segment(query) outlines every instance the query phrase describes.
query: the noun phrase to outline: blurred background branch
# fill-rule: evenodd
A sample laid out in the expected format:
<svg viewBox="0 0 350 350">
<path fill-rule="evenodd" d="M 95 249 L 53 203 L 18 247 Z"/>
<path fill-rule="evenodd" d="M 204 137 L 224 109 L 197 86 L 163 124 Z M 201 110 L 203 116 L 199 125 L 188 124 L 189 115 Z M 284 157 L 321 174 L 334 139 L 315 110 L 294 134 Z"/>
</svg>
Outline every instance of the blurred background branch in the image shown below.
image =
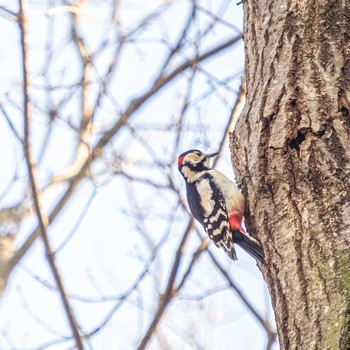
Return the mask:
<svg viewBox="0 0 350 350">
<path fill-rule="evenodd" d="M 63 306 L 64 311 L 66 314 L 70 327 L 72 331 L 77 349 L 82 350 L 83 347 L 79 332 L 79 327 L 77 323 L 71 307 L 69 303 L 63 283 L 55 261 L 55 257 L 50 244 L 47 231 L 49 223 L 47 217 L 42 209 L 41 191 L 38 188 L 36 176 L 36 167 L 33 160 L 30 141 L 29 139 L 31 130 L 32 110 L 30 101 L 31 97 L 30 91 L 31 87 L 29 72 L 29 62 L 27 36 L 27 2 L 24 0 L 19 0 L 19 6 L 18 21 L 20 33 L 22 60 L 23 84 L 23 99 L 24 121 L 24 141 L 23 143 L 24 153 L 27 165 L 30 191 L 31 193 L 38 224 L 38 228 L 41 237 L 44 244 L 46 257 L 56 283 Z"/>
<path fill-rule="evenodd" d="M 6 55 L 0 57 L 4 71 L 0 107 L 1 149 L 9 152 L 2 154 L 3 173 L 0 182 L 0 288 L 1 294 L 0 349 L 77 348 L 144 348 L 225 349 L 233 333 L 238 348 L 260 348 L 268 340 L 272 349 L 275 337 L 265 285 L 253 261 L 242 253 L 235 265 L 213 247 L 208 240 L 195 234 L 196 228 L 184 200 L 184 187 L 176 168 L 178 154 L 190 148 L 221 152 L 214 165 L 232 177 L 227 140 L 244 105 L 242 37 L 240 8 L 228 2 L 185 1 L 72 1 L 51 0 L 45 3 L 29 3 L 26 16 L 16 14 L 18 10 L 12 3 L 0 5 L 0 15 L 11 20 L 0 22 L 0 31 L 7 34 L 2 44 Z M 25 47 L 16 33 L 27 17 L 27 37 Z M 245 291 L 232 299 L 230 292 L 233 273 L 236 289 Z M 31 80 L 30 89 L 19 68 L 24 65 Z M 19 54 L 24 46 L 28 52 L 30 62 Z M 57 301 L 59 294 L 64 306 Z"/>
</svg>

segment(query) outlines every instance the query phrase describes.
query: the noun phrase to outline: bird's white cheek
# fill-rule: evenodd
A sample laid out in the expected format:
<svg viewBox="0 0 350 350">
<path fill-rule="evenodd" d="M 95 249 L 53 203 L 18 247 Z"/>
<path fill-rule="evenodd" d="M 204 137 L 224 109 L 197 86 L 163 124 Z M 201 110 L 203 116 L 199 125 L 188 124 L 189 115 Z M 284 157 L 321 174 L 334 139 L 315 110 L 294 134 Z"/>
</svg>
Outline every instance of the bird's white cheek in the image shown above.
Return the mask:
<svg viewBox="0 0 350 350">
<path fill-rule="evenodd" d="M 195 181 L 201 176 L 202 176 L 204 172 L 197 172 L 193 171 L 187 166 L 183 166 L 181 170 L 182 173 L 186 179 L 187 182 L 191 183 Z"/>
</svg>

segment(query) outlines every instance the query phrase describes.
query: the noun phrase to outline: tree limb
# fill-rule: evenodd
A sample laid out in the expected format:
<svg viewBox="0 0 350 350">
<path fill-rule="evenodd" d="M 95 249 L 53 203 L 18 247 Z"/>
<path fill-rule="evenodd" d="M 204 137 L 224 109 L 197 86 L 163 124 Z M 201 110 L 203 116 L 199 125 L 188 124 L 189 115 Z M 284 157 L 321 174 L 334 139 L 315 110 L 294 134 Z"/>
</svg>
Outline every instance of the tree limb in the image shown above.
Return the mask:
<svg viewBox="0 0 350 350">
<path fill-rule="evenodd" d="M 30 185 L 31 187 L 33 200 L 38 222 L 39 230 L 44 244 L 46 256 L 54 278 L 56 282 L 66 315 L 76 343 L 77 349 L 83 350 L 83 345 L 80 337 L 77 323 L 70 305 L 54 258 L 54 254 L 52 250 L 48 239 L 47 230 L 49 223 L 48 219 L 42 209 L 40 195 L 40 191 L 37 186 L 35 172 L 35 166 L 30 147 L 30 129 L 31 115 L 30 92 L 30 84 L 28 70 L 27 23 L 27 5 L 25 0 L 19 0 L 19 5 L 20 9 L 18 15 L 21 40 L 22 62 L 23 78 L 24 82 L 23 91 L 24 115 L 24 150 L 28 171 Z"/>
</svg>

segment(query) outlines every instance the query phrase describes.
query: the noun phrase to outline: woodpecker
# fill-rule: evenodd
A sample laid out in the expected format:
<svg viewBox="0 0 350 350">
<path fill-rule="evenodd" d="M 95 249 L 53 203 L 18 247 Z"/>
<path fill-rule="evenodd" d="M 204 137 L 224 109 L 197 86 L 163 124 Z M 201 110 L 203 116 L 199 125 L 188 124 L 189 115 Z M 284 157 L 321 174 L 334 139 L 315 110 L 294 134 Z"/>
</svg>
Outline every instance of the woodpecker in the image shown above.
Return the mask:
<svg viewBox="0 0 350 350">
<path fill-rule="evenodd" d="M 260 263 L 264 263 L 264 256 L 260 243 L 256 240 L 248 235 L 242 227 L 242 221 L 244 214 L 244 198 L 234 183 L 223 174 L 210 166 L 210 159 L 218 155 L 220 153 L 205 154 L 199 150 L 194 149 L 181 154 L 178 159 L 178 168 L 186 183 L 187 198 L 190 210 L 195 219 L 201 223 L 209 237 L 217 247 L 222 248 L 232 260 L 237 260 L 237 257 L 234 245 L 235 242 Z"/>
</svg>

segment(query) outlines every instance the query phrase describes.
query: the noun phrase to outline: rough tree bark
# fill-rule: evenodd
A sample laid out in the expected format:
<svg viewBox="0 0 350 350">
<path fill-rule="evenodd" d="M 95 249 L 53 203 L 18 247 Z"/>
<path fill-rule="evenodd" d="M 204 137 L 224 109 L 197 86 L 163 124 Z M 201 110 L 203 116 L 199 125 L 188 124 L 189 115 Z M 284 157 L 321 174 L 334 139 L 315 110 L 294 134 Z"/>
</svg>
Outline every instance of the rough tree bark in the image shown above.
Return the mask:
<svg viewBox="0 0 350 350">
<path fill-rule="evenodd" d="M 231 137 L 231 147 L 237 180 L 246 196 L 247 224 L 249 232 L 261 241 L 266 255 L 266 266 L 262 270 L 270 292 L 275 313 L 281 349 L 350 349 L 350 258 L 350 162 L 350 2 L 317 0 L 293 1 L 276 0 L 262 1 L 246 0 L 244 4 L 244 35 L 246 58 L 245 76 L 247 93 L 246 105 Z"/>
</svg>

